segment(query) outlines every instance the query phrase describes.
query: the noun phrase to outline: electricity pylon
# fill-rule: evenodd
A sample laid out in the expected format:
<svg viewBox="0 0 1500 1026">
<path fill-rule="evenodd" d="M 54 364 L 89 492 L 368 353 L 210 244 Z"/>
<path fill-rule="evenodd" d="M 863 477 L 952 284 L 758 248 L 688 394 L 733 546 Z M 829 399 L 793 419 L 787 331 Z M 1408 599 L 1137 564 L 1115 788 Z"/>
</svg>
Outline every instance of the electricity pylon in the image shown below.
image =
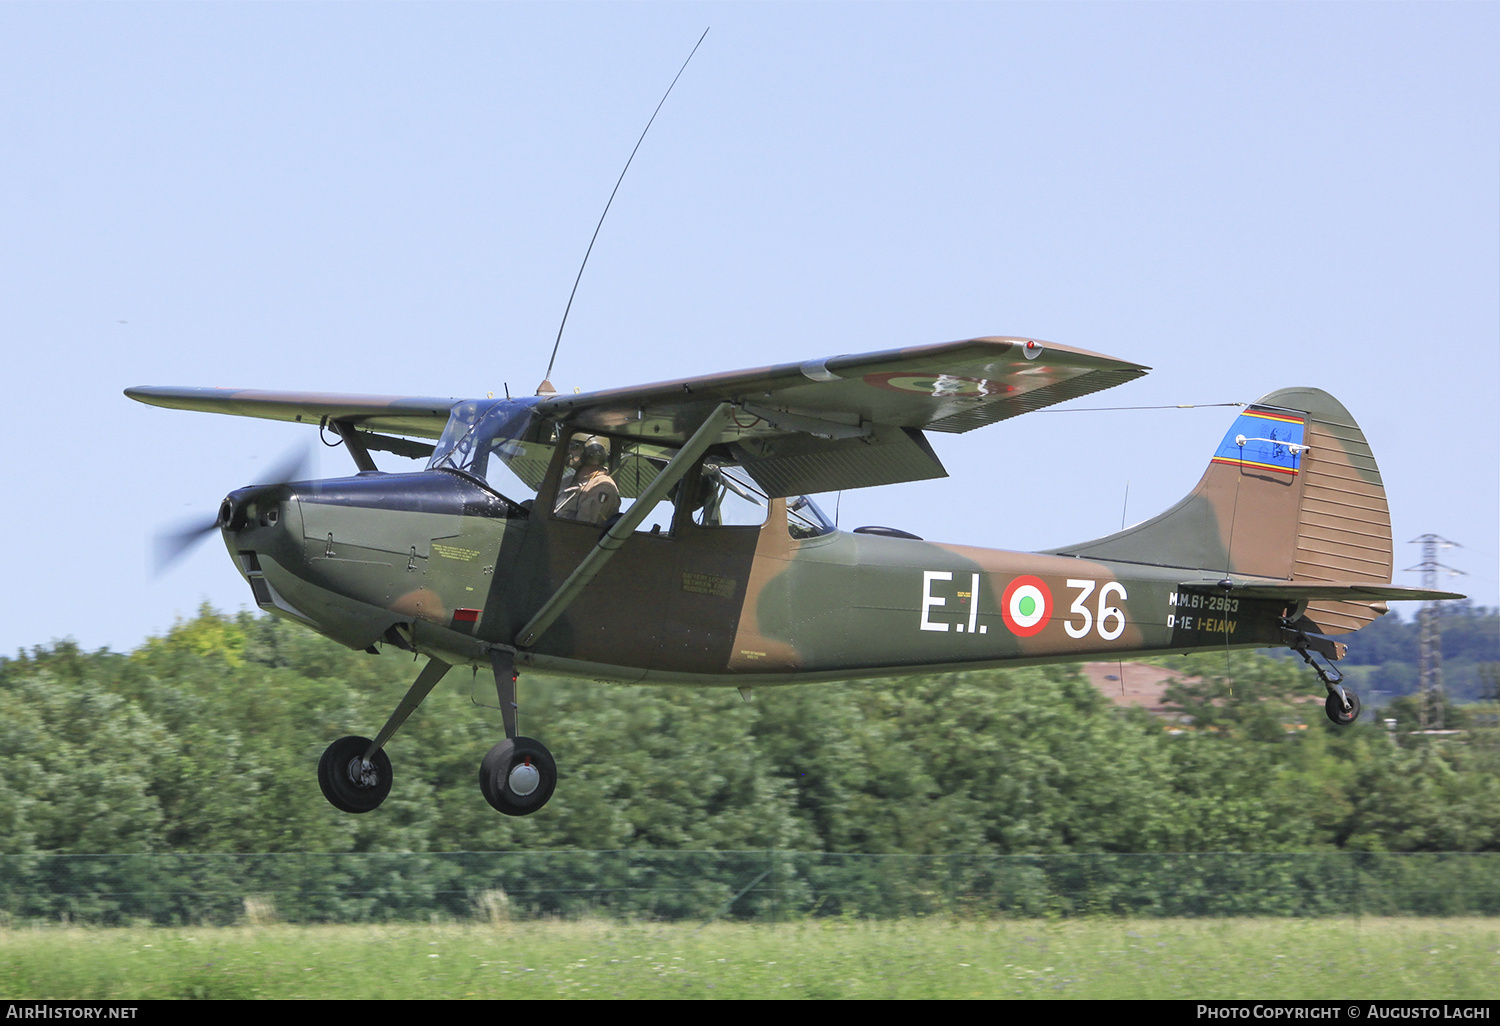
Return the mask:
<svg viewBox="0 0 1500 1026">
<path fill-rule="evenodd" d="M 1419 647 L 1420 730 L 1444 730 L 1444 691 L 1442 677 L 1442 655 L 1437 601 L 1427 600 L 1419 610 Z M 1440 548 L 1463 547 L 1434 534 L 1425 534 L 1408 543 L 1422 543 L 1422 562 L 1406 571 L 1423 573 L 1422 586 L 1429 590 L 1437 590 L 1440 573 L 1456 576 L 1464 572 L 1438 563 L 1437 553 Z"/>
</svg>

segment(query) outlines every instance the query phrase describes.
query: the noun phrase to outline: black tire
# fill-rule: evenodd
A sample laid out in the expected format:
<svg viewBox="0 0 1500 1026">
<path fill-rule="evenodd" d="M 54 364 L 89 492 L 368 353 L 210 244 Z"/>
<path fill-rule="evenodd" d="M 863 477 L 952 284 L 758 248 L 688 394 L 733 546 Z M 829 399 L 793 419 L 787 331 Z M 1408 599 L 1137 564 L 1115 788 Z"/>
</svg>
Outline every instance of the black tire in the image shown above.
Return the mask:
<svg viewBox="0 0 1500 1026">
<path fill-rule="evenodd" d="M 503 814 L 514 816 L 528 815 L 542 808 L 554 793 L 557 776 L 555 761 L 545 746 L 538 741 L 523 736 L 501 741 L 485 756 L 480 768 L 480 789 L 489 804 Z M 519 782 L 524 788 L 526 781 L 512 781 L 512 774 L 515 769 L 528 764 L 538 772 L 535 787 L 526 794 L 517 793 L 512 783 Z"/>
<path fill-rule="evenodd" d="M 1361 706 L 1357 695 L 1352 691 L 1345 689 L 1350 705 L 1349 710 L 1345 711 L 1341 702 L 1336 694 L 1330 693 L 1325 702 L 1325 712 L 1330 721 L 1339 726 L 1347 726 L 1355 722 L 1359 717 Z"/>
<path fill-rule="evenodd" d="M 360 766 L 371 742 L 369 738 L 347 736 L 332 743 L 325 751 L 320 760 L 318 774 L 319 785 L 326 799 L 335 807 L 344 812 L 358 814 L 371 811 L 380 806 L 390 792 L 393 779 L 392 765 L 383 748 L 375 754 L 367 768 Z"/>
</svg>

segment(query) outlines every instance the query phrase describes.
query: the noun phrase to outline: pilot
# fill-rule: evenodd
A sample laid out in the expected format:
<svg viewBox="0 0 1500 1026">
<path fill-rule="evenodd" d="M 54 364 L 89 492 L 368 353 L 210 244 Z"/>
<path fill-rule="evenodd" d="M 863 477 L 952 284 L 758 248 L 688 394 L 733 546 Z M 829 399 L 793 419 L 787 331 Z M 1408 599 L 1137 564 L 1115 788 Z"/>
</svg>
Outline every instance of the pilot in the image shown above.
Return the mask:
<svg viewBox="0 0 1500 1026">
<path fill-rule="evenodd" d="M 559 490 L 555 513 L 559 517 L 600 526 L 619 511 L 621 503 L 618 486 L 606 469 L 608 450 L 603 440 L 590 435 L 576 450 L 570 445 L 568 462 L 572 476 L 571 482 L 564 476 L 563 486 Z"/>
</svg>

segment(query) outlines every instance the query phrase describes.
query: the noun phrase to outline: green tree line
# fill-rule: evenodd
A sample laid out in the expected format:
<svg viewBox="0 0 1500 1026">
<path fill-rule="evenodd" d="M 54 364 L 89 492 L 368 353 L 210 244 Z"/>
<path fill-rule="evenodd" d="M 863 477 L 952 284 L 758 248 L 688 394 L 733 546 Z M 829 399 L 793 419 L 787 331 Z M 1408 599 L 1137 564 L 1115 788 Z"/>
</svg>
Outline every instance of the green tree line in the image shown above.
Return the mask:
<svg viewBox="0 0 1500 1026">
<path fill-rule="evenodd" d="M 503 733 L 491 677 L 455 669 L 389 744 L 396 784 L 383 807 L 362 817 L 340 814 L 323 800 L 316 781 L 317 757 L 333 737 L 378 730 L 420 668 L 408 656 L 356 654 L 273 618 L 206 610 L 129 653 L 85 652 L 65 641 L 0 661 L 0 856 L 174 853 L 349 853 L 578 850 L 739 851 L 1025 856 L 1101 853 L 1500 852 L 1500 752 L 1483 730 L 1461 740 L 1394 738 L 1374 722 L 1337 730 L 1324 721 L 1317 681 L 1302 664 L 1248 653 L 1175 659 L 1184 680 L 1168 693 L 1194 724 L 1185 731 L 1139 710 L 1118 710 L 1070 666 L 1031 668 L 761 689 L 748 702 L 732 689 L 620 686 L 523 675 L 521 682 L 521 732 L 544 739 L 559 760 L 560 786 L 546 810 L 521 820 L 496 815 L 477 791 L 478 762 Z"/>
</svg>

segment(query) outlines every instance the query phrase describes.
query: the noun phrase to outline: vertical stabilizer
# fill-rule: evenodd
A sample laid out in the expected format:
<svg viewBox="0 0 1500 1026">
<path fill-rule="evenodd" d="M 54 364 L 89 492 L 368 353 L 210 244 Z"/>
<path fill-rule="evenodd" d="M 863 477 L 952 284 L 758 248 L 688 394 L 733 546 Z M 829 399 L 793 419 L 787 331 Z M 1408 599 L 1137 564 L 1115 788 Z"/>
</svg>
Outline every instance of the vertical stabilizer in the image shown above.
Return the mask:
<svg viewBox="0 0 1500 1026">
<path fill-rule="evenodd" d="M 1056 550 L 1057 554 L 1303 582 L 1390 583 L 1393 559 L 1389 514 L 1379 470 L 1363 433 L 1344 407 L 1328 393 L 1312 388 L 1290 388 L 1270 393 L 1241 412 L 1215 451 L 1200 482 L 1188 496 L 1161 515 L 1117 534 Z M 1316 601 L 1306 613 L 1326 634 L 1356 630 L 1385 611 L 1384 603 Z"/>
</svg>

